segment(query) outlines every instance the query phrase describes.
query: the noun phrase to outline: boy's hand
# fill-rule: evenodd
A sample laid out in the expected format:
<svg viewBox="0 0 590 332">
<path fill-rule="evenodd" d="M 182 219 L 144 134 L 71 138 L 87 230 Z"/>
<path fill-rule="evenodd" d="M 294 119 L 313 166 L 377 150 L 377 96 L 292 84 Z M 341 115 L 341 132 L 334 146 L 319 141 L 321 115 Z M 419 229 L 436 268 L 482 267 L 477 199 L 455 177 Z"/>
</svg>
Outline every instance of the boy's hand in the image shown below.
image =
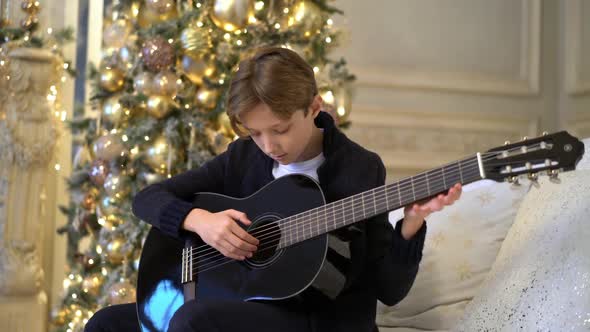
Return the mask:
<svg viewBox="0 0 590 332">
<path fill-rule="evenodd" d="M 447 194 L 440 194 L 428 200 L 409 205 L 404 208 L 404 219 L 401 232 L 403 237 L 407 240 L 413 237 L 416 233 L 421 228 L 425 218 L 433 212 L 440 211 L 446 206 L 451 205 L 458 199 L 459 199 L 462 191 L 462 187 L 460 183 L 458 183 L 449 189 Z"/>
<path fill-rule="evenodd" d="M 225 256 L 238 260 L 243 260 L 247 257 L 251 257 L 257 249 L 259 241 L 244 230 L 235 222 L 238 221 L 247 226 L 251 224 L 251 222 L 244 213 L 232 209 L 223 211 L 216 213 L 211 213 L 202 209 L 192 209 L 183 222 L 182 227 L 183 229 L 197 233 L 203 241 L 219 251 Z"/>
</svg>

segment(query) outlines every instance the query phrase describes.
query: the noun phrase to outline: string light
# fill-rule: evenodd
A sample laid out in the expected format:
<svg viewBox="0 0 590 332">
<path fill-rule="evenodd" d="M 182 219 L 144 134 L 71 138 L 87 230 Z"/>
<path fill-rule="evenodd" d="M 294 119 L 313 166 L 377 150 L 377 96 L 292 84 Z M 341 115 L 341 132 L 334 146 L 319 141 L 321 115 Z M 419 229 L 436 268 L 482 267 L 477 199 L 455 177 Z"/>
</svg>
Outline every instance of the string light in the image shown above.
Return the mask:
<svg viewBox="0 0 590 332">
<path fill-rule="evenodd" d="M 257 1 L 255 4 L 255 10 L 259 11 L 263 9 L 264 7 L 264 2 L 262 1 Z"/>
</svg>

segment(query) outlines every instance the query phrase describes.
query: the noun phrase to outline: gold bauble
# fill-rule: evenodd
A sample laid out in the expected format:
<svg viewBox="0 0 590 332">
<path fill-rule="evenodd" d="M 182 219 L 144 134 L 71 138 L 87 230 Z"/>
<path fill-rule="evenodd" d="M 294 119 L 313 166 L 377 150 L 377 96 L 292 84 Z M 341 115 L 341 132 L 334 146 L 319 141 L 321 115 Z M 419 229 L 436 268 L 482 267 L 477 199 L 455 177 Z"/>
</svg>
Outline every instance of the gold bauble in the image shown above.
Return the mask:
<svg viewBox="0 0 590 332">
<path fill-rule="evenodd" d="M 117 1 L 107 6 L 104 17 L 103 22 L 104 26 L 108 25 L 114 21 L 121 19 L 132 20 L 136 19 L 137 13 L 133 11 L 133 7 L 137 5 L 135 2 L 130 5 L 126 4 Z"/>
<path fill-rule="evenodd" d="M 159 14 L 166 14 L 174 10 L 176 10 L 176 5 L 174 0 L 146 0 L 145 3 L 147 8 Z"/>
<path fill-rule="evenodd" d="M 101 87 L 106 90 L 110 92 L 116 92 L 122 89 L 124 85 L 125 75 L 123 71 L 117 68 L 109 67 L 103 67 L 100 71 L 100 75 L 99 82 Z"/>
<path fill-rule="evenodd" d="M 26 13 L 30 14 L 34 14 L 38 13 L 40 9 L 40 5 L 39 1 L 33 0 L 26 0 L 21 2 L 21 9 Z"/>
<path fill-rule="evenodd" d="M 171 112 L 174 106 L 174 102 L 171 97 L 167 96 L 155 95 L 150 95 L 146 103 L 146 111 L 152 116 L 158 119 L 163 118 Z"/>
<path fill-rule="evenodd" d="M 124 118 L 126 111 L 120 103 L 119 100 L 120 96 L 114 96 L 107 98 L 104 102 L 102 106 L 102 119 L 116 126 L 118 126 Z"/>
<path fill-rule="evenodd" d="M 229 32 L 244 28 L 248 24 L 250 17 L 254 17 L 254 0 L 215 0 L 214 3 L 213 8 L 210 14 L 211 18 L 217 27 Z"/>
<path fill-rule="evenodd" d="M 109 288 L 108 293 L 108 297 L 109 303 L 113 305 L 118 304 L 122 304 L 131 303 L 136 301 L 136 294 L 135 287 L 127 280 L 123 280 L 114 284 Z"/>
<path fill-rule="evenodd" d="M 171 11 L 164 13 L 159 13 L 155 10 L 151 8 L 144 3 L 143 3 L 139 8 L 137 20 L 138 24 L 141 28 L 146 28 L 155 24 L 166 21 L 170 20 L 177 17 L 178 13 L 175 5 Z"/>
<path fill-rule="evenodd" d="M 324 23 L 321 10 L 313 1 L 304 0 L 299 2 L 294 6 L 290 16 L 288 17 L 287 26 L 290 28 L 302 30 L 305 37 L 309 37 L 322 27 Z"/>
<path fill-rule="evenodd" d="M 33 30 L 37 27 L 39 22 L 37 17 L 35 16 L 29 16 L 29 17 L 22 19 L 20 22 L 21 27 L 26 30 Z"/>
<path fill-rule="evenodd" d="M 69 315 L 70 317 L 71 311 L 66 307 L 58 310 L 53 310 L 51 314 L 52 322 L 54 325 L 58 326 L 62 326 L 66 324 L 69 320 Z"/>
<path fill-rule="evenodd" d="M 116 235 L 116 236 L 108 241 L 104 249 L 104 253 L 106 254 L 108 261 L 112 264 L 121 264 L 125 258 L 129 254 L 128 250 L 125 245 L 127 241 L 124 237 L 120 235 Z"/>
<path fill-rule="evenodd" d="M 157 173 L 164 174 L 169 171 L 168 166 L 176 163 L 177 159 L 177 152 L 173 150 L 173 149 L 164 136 L 160 136 L 153 140 L 149 146 L 146 150 L 145 155 L 145 160 L 147 164 L 153 168 Z"/>
<path fill-rule="evenodd" d="M 153 93 L 153 75 L 149 72 L 145 71 L 138 74 L 134 77 L 134 81 L 133 86 L 135 91 L 142 94 L 147 95 L 149 95 Z"/>
<path fill-rule="evenodd" d="M 110 133 L 106 135 L 101 136 L 96 139 L 93 144 L 93 150 L 95 157 L 104 160 L 109 161 L 114 159 L 120 156 L 124 155 L 125 149 L 122 141 L 119 135 Z"/>
<path fill-rule="evenodd" d="M 130 177 L 125 174 L 118 174 L 110 173 L 106 178 L 103 186 L 104 186 L 105 191 L 109 196 L 113 196 L 117 198 L 122 198 L 126 196 L 130 193 L 131 189 L 131 181 Z"/>
<path fill-rule="evenodd" d="M 155 75 L 153 79 L 153 90 L 155 94 L 173 97 L 176 96 L 178 89 L 178 85 L 177 81 L 179 80 L 178 76 L 174 73 L 172 71 L 164 70 Z"/>
<path fill-rule="evenodd" d="M 222 112 L 218 115 L 217 120 L 217 128 L 218 126 L 220 132 L 227 136 L 228 138 L 232 138 L 235 137 L 235 133 L 232 128 L 230 119 L 226 112 Z"/>
<path fill-rule="evenodd" d="M 204 28 L 191 24 L 187 28 L 183 29 L 181 33 L 179 38 L 183 49 L 186 54 L 192 56 L 200 56 L 208 52 L 208 51 L 212 46 L 212 42 L 210 33 Z"/>
<path fill-rule="evenodd" d="M 214 89 L 210 89 L 205 87 L 201 87 L 197 92 L 195 99 L 195 102 L 200 106 L 209 109 L 213 109 L 216 105 L 217 100 L 219 96 L 219 91 Z"/>
<path fill-rule="evenodd" d="M 105 48 L 113 48 L 117 49 L 124 46 L 132 30 L 132 25 L 130 21 L 125 19 L 118 19 L 109 24 L 104 28 L 103 35 L 103 43 Z"/>
<path fill-rule="evenodd" d="M 110 231 L 114 230 L 124 222 L 122 218 L 121 218 L 116 215 L 111 214 L 106 216 L 99 219 L 99 224 L 106 229 Z"/>
<path fill-rule="evenodd" d="M 82 289 L 84 292 L 89 294 L 93 296 L 97 296 L 100 294 L 100 290 L 103 283 L 104 279 L 103 275 L 100 273 L 95 273 L 89 275 L 85 277 L 84 278 L 82 282 Z"/>
<path fill-rule="evenodd" d="M 197 85 L 203 85 L 203 77 L 211 77 L 215 72 L 215 67 L 213 63 L 213 58 L 209 56 L 207 57 L 184 55 L 179 61 L 177 67 L 188 77 L 190 81 Z"/>
</svg>

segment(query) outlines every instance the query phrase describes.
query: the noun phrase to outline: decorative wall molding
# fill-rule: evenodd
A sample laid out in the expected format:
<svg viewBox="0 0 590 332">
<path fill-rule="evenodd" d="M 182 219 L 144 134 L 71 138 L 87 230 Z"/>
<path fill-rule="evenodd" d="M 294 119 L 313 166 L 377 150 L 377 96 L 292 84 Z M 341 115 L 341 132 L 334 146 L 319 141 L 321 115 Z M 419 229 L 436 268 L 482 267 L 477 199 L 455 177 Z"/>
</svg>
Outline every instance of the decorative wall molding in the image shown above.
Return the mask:
<svg viewBox="0 0 590 332">
<path fill-rule="evenodd" d="M 358 76 L 358 86 L 386 88 L 400 88 L 427 89 L 476 93 L 508 95 L 534 95 L 539 92 L 541 47 L 541 0 L 521 0 L 522 14 L 521 35 L 520 66 L 517 78 L 509 78 L 474 72 L 448 71 L 449 72 L 416 69 L 398 68 L 388 71 L 381 68 L 373 68 L 365 66 L 351 66 L 352 71 Z"/>
<path fill-rule="evenodd" d="M 566 92 L 571 95 L 584 95 L 590 93 L 590 79 L 580 77 L 581 61 L 584 55 L 582 53 L 582 38 L 583 0 L 569 0 L 564 2 L 565 10 L 565 18 L 564 22 L 565 30 L 565 60 L 564 64 L 565 68 L 565 78 Z"/>
<path fill-rule="evenodd" d="M 568 121 L 566 121 L 565 130 L 568 130 L 571 134 L 576 136 L 580 139 L 590 137 L 590 113 L 586 111 L 579 111 L 574 113 Z"/>
<path fill-rule="evenodd" d="M 491 112 L 445 112 L 423 111 L 394 111 L 390 109 L 357 106 L 353 114 L 352 125 L 345 133 L 363 146 L 378 153 L 381 157 L 392 178 L 415 174 L 421 171 L 439 166 L 477 152 L 482 152 L 502 144 L 507 140 L 516 141 L 525 136 L 532 137 L 538 135 L 540 118 L 511 113 Z"/>
</svg>

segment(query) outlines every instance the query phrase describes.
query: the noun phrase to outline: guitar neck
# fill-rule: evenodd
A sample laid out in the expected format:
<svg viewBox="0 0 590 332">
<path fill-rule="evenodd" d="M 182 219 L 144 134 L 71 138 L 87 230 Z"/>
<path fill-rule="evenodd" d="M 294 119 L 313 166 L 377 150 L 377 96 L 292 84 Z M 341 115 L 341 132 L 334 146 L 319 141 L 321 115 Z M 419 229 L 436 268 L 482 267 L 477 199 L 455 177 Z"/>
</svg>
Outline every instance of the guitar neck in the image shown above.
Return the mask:
<svg viewBox="0 0 590 332">
<path fill-rule="evenodd" d="M 481 169 L 481 161 L 477 154 L 471 157 L 451 163 L 399 181 L 372 189 L 319 207 L 287 218 L 281 223 L 282 237 L 278 248 L 283 248 L 355 223 L 402 207 L 448 190 L 457 183 L 466 184 L 483 179 Z"/>
</svg>

